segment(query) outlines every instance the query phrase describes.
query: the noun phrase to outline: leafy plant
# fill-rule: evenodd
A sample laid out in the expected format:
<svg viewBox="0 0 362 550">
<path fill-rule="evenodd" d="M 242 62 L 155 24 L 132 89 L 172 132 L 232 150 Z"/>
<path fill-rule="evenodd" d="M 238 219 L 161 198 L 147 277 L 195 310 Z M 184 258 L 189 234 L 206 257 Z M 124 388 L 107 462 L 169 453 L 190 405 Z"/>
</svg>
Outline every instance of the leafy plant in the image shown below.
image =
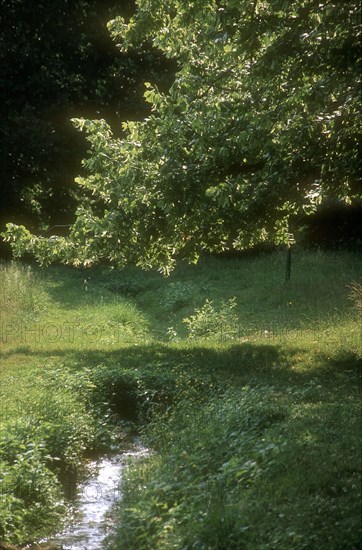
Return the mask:
<svg viewBox="0 0 362 550">
<path fill-rule="evenodd" d="M 231 298 L 226 302 L 222 302 L 220 306 L 215 306 L 212 301 L 207 300 L 201 308 L 195 309 L 195 313 L 189 317 L 184 319 L 183 321 L 187 327 L 190 338 L 206 338 L 215 337 L 224 339 L 235 338 L 238 334 L 238 324 L 239 320 L 235 311 L 237 306 L 236 298 Z"/>
<path fill-rule="evenodd" d="M 1 467 L 0 535 L 3 540 L 10 540 L 14 542 L 23 542 L 31 533 L 34 537 L 46 534 L 49 528 L 59 522 L 65 510 L 61 486 L 55 474 L 46 463 L 50 457 L 44 444 L 39 438 L 33 438 L 28 441 L 21 440 L 14 432 L 13 437 L 20 439 L 5 440 L 3 433 L 0 445 L 0 454 L 4 445 L 10 444 L 13 449 L 17 446 L 17 454 L 9 461 L 0 459 Z"/>
<path fill-rule="evenodd" d="M 195 294 L 197 290 L 197 288 L 195 284 L 191 282 L 173 282 L 168 284 L 164 291 L 164 294 L 162 302 L 163 307 L 168 311 L 175 312 L 182 308 L 190 303 L 191 299 Z"/>
<path fill-rule="evenodd" d="M 68 237 L 32 235 L 25 227 L 9 223 L 5 235 L 17 256 L 30 252 L 41 262 L 59 261 L 70 264 L 88 266 L 105 261 L 120 265 L 135 264 L 147 269 L 155 267 L 169 274 L 180 257 L 195 263 L 204 251 L 242 250 L 264 242 L 285 244 L 293 242 L 292 229 L 295 221 L 312 212 L 324 201 L 338 199 L 346 204 L 361 201 L 359 165 L 360 103 L 360 4 L 355 0 L 334 3 L 293 0 L 289 2 L 234 1 L 196 0 L 190 2 L 154 0 L 137 2 L 137 12 L 129 20 L 118 16 L 108 23 L 110 32 L 125 53 L 150 43 L 179 64 L 175 80 L 166 94 L 154 84 L 146 81 L 144 96 L 153 113 L 143 120 L 122 122 L 122 138 L 117 138 L 106 120 L 72 119 L 76 129 L 85 131 L 90 150 L 83 164 L 87 174 L 75 179 L 84 194 Z"/>
</svg>

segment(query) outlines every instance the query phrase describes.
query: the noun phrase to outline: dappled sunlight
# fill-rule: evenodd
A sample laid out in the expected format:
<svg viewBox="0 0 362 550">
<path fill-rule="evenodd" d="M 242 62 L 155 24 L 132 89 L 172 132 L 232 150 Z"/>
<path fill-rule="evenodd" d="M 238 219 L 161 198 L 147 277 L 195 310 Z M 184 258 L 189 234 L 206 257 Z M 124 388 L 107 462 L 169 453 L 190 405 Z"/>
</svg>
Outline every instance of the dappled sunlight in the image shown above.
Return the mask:
<svg viewBox="0 0 362 550">
<path fill-rule="evenodd" d="M 195 512 L 201 520 L 196 530 L 200 537 L 254 537 L 284 536 L 287 516 L 294 529 L 305 533 L 307 523 L 319 520 L 321 531 L 330 529 L 328 510 L 332 510 L 333 524 L 352 522 L 359 492 L 359 392 L 362 362 L 360 323 L 348 300 L 334 292 L 347 277 L 334 275 L 333 300 L 325 303 L 323 311 L 302 293 L 303 280 L 284 289 L 273 278 L 265 283 L 266 257 L 238 262 L 207 260 L 199 268 L 185 266 L 168 279 L 134 270 L 126 274 L 101 270 L 88 273 L 88 287 L 85 291 L 83 276 L 74 270 L 52 267 L 26 284 L 32 298 L 30 306 L 24 291 L 2 317 L 2 368 L 0 372 L 0 453 L 6 468 L 6 487 L 20 499 L 4 501 L 0 517 L 9 517 L 15 507 L 22 519 L 23 492 L 29 475 L 42 487 L 43 501 L 32 484 L 34 503 L 30 508 L 34 537 L 42 533 L 41 520 L 45 516 L 53 528 L 64 514 L 58 477 L 81 470 L 85 455 L 127 447 L 128 439 L 141 431 L 147 445 L 155 450 L 151 457 L 128 472 L 124 481 L 125 508 L 120 507 L 119 536 L 132 537 L 145 519 L 151 517 L 161 542 L 168 533 L 157 526 L 171 524 L 179 536 L 188 538 L 181 525 L 193 524 Z M 221 510 L 223 521 L 214 521 L 217 510 Z M 29 275 L 20 269 L 18 280 Z M 246 274 L 252 269 L 253 285 Z M 305 285 L 305 293 L 310 294 L 312 286 Z M 263 525 L 263 535 L 254 526 Z"/>
</svg>

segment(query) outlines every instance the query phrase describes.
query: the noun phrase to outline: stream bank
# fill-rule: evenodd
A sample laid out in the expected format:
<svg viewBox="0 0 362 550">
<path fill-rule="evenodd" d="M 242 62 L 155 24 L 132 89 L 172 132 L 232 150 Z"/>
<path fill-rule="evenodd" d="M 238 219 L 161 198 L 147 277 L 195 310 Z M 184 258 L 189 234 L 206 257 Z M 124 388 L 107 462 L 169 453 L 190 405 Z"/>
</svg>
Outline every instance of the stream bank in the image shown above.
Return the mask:
<svg viewBox="0 0 362 550">
<path fill-rule="evenodd" d="M 102 456 L 88 462 L 87 469 L 89 473 L 84 481 L 77 483 L 72 489 L 65 487 L 66 492 L 72 495 L 71 503 L 73 510 L 72 517 L 62 530 L 55 535 L 37 542 L 20 547 L 10 544 L 0 542 L 0 550 L 98 550 L 102 548 L 108 535 L 112 532 L 114 521 L 112 514 L 113 507 L 122 497 L 122 472 L 130 461 L 149 455 L 149 450 L 138 442 L 137 441 L 131 450 L 120 452 L 116 454 Z"/>
<path fill-rule="evenodd" d="M 110 456 L 101 457 L 88 465 L 92 475 L 76 487 L 74 503 L 75 514 L 72 522 L 68 525 L 62 531 L 51 538 L 51 543 L 58 545 L 63 550 L 99 550 L 113 528 L 112 509 L 121 496 L 122 471 L 130 460 L 139 458 L 150 453 L 147 449 L 139 445 L 135 449 Z"/>
</svg>

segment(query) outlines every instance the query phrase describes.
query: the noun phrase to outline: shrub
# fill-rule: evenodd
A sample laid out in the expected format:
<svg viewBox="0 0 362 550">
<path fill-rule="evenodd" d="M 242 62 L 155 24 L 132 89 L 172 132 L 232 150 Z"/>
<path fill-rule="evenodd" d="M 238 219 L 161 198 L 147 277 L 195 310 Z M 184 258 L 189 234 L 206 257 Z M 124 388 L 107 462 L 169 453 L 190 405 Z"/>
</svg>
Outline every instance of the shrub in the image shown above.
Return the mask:
<svg viewBox="0 0 362 550">
<path fill-rule="evenodd" d="M 108 418 L 103 418 L 102 411 L 93 408 L 90 398 L 93 388 L 87 369 L 80 372 L 71 372 L 63 366 L 60 368 L 48 369 L 45 377 L 41 369 L 34 369 L 18 383 L 19 388 L 23 387 L 22 401 L 18 408 L 5 409 L 6 414 L 0 420 L 0 539 L 18 543 L 43 537 L 54 527 L 64 514 L 66 507 L 63 501 L 62 486 L 56 474 L 61 470 L 81 470 L 85 451 L 101 446 L 112 428 L 108 428 Z"/>
<path fill-rule="evenodd" d="M 38 439 L 33 438 L 25 443 L 18 434 L 12 433 L 13 440 L 9 440 L 10 434 L 7 435 L 7 443 L 14 451 L 17 447 L 17 454 L 13 461 L 0 460 L 1 468 L 0 530 L 0 538 L 14 542 L 21 542 L 31 535 L 40 537 L 45 534 L 50 525 L 54 526 L 59 521 L 65 509 L 63 502 L 61 486 L 55 475 L 46 464 L 50 459 L 44 444 Z M 1 443 L 5 442 L 3 437 Z"/>
<path fill-rule="evenodd" d="M 223 301 L 219 307 L 215 306 L 213 302 L 207 299 L 204 305 L 200 309 L 195 309 L 195 314 L 183 320 L 187 327 L 190 338 L 204 338 L 215 337 L 224 339 L 235 338 L 238 334 L 238 326 L 239 320 L 235 310 L 237 306 L 236 298 L 230 298 L 227 302 Z"/>
</svg>

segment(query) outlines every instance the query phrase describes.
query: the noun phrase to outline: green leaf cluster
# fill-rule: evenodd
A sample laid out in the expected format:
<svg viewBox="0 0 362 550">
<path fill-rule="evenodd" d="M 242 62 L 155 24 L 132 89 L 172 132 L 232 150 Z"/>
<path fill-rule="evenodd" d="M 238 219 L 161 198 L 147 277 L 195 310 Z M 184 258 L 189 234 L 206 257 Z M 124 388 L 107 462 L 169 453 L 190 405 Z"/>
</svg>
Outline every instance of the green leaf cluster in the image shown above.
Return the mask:
<svg viewBox="0 0 362 550">
<path fill-rule="evenodd" d="M 124 52 L 150 42 L 170 58 L 177 60 L 179 67 L 174 83 L 166 95 L 147 81 L 145 98 L 152 106 L 152 112 L 144 121 L 123 123 L 123 138 L 116 139 L 105 121 L 74 121 L 77 127 L 86 131 L 91 148 L 84 165 L 90 175 L 77 181 L 86 191 L 68 239 L 52 241 L 17 234 L 14 227 L 8 228 L 7 239 L 24 242 L 23 248 L 33 252 L 40 260 L 53 259 L 86 265 L 105 260 L 119 264 L 134 263 L 145 268 L 156 266 L 168 274 L 179 257 L 196 262 L 202 252 L 247 248 L 261 242 L 292 242 L 294 223 L 327 199 L 352 203 L 361 199 L 358 152 L 360 109 L 360 7 L 358 2 L 334 3 L 310 0 L 286 2 L 211 0 L 183 1 L 139 0 L 137 13 L 126 23 L 120 16 L 109 23 L 110 32 Z"/>
</svg>

